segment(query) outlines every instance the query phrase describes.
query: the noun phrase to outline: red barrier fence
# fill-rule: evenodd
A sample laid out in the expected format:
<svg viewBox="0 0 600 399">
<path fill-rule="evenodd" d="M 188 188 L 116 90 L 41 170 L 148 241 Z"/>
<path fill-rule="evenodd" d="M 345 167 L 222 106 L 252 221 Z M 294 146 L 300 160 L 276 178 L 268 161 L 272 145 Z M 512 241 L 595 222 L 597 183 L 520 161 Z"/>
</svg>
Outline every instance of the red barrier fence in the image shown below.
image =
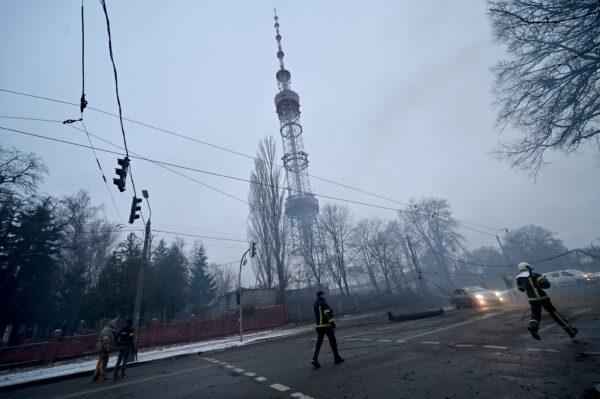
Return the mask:
<svg viewBox="0 0 600 399">
<path fill-rule="evenodd" d="M 219 318 L 203 320 L 199 320 L 192 316 L 188 321 L 165 324 L 159 324 L 154 321 L 140 330 L 139 343 L 140 348 L 146 348 L 170 344 L 200 341 L 239 333 L 238 313 L 226 312 Z M 46 342 L 10 347 L 0 348 L 0 369 L 7 369 L 42 363 L 46 364 L 61 360 L 93 354 L 97 339 L 97 334 L 81 335 L 66 337 L 61 337 L 63 331 L 57 330 L 52 333 L 50 341 Z M 285 322 L 285 310 L 283 306 L 272 306 L 274 307 L 244 309 L 244 331 L 257 331 L 282 326 Z"/>
</svg>

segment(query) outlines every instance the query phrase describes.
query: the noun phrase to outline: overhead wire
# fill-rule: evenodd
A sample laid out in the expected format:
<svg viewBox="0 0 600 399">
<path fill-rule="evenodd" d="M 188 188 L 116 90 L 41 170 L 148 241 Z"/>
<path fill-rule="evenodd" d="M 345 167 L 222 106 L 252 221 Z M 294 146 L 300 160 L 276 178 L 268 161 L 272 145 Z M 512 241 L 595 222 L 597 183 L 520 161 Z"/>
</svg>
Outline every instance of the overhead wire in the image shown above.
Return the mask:
<svg viewBox="0 0 600 399">
<path fill-rule="evenodd" d="M 209 171 L 173 163 L 169 162 L 161 161 L 141 156 L 133 155 L 131 152 L 130 158 L 138 159 L 153 163 L 196 172 L 209 175 L 242 182 L 261 185 L 267 187 L 288 190 L 288 188 L 272 184 L 254 181 L 250 179 L 233 176 L 222 173 Z M 309 194 L 321 198 L 381 209 L 424 216 L 432 216 L 413 211 L 375 204 L 328 195 L 307 193 L 299 190 L 289 189 L 298 194 Z M 89 148 L 89 146 L 62 139 L 58 139 L 46 136 L 20 130 L 3 127 L 0 126 L 0 129 L 17 133 L 31 136 L 84 148 Z M 119 155 L 123 155 L 122 153 L 106 149 L 97 148 L 97 151 Z M 234 198 L 248 205 L 249 203 L 239 198 Z M 466 226 L 462 226 L 463 228 L 472 229 Z"/>
<path fill-rule="evenodd" d="M 132 158 L 140 159 L 149 162 L 159 165 L 168 166 L 196 172 L 223 178 L 254 184 L 262 185 L 268 187 L 282 189 L 287 189 L 287 188 L 276 185 L 254 181 L 250 179 L 233 176 L 222 173 L 214 172 L 173 163 L 169 162 L 161 161 L 137 155 L 131 155 Z M 381 209 L 405 213 L 415 214 L 421 216 L 430 216 L 419 212 L 396 208 L 338 197 L 321 194 L 312 194 L 317 197 Z M 72 145 L 84 148 L 88 148 L 88 146 L 66 140 L 58 139 L 29 132 L 3 127 L 0 126 L 0 129 L 17 133 Z M 105 149 L 98 148 L 98 151 L 114 154 L 122 155 L 122 153 Z M 495 235 L 475 229 L 475 231 L 495 237 Z M 241 202 L 248 204 L 247 202 L 239 198 L 232 197 Z M 302 194 L 307 194 L 298 190 L 290 190 Z M 463 225 L 462 227 L 468 229 L 474 229 Z M 193 178 L 183 175 L 190 179 L 194 180 Z M 231 196 L 227 192 L 225 195 Z M 107 141 L 112 145 L 116 145 Z M 217 188 L 216 190 L 220 192 Z"/>
<path fill-rule="evenodd" d="M 118 75 L 116 65 L 114 58 L 112 43 L 112 38 L 110 26 L 110 21 L 105 0 L 100 0 L 105 17 L 108 39 L 109 55 L 113 70 L 116 98 L 119 112 L 118 115 L 122 134 L 125 153 L 126 158 L 129 158 L 129 153 L 125 131 L 123 121 L 122 108 L 119 91 L 118 80 Z M 128 164 L 129 175 L 132 186 L 134 197 L 138 198 L 137 190 L 132 169 L 131 164 Z M 143 213 L 140 208 L 140 215 L 144 224 L 146 223 Z"/>
<path fill-rule="evenodd" d="M 168 162 L 160 161 L 137 155 L 132 152 L 132 157 L 152 163 L 165 168 L 170 171 L 216 191 L 248 205 L 250 205 L 247 201 L 215 188 L 186 175 L 168 168 L 168 166 L 229 179 L 240 181 L 252 184 L 257 184 L 280 189 L 287 189 L 284 187 L 258 182 L 221 173 L 213 172 Z M 431 216 L 414 211 L 390 207 L 337 197 L 320 194 L 313 194 L 317 197 L 382 209 L 415 214 L 421 216 Z M 4 127 L 0 127 L 0 129 L 63 143 L 85 148 L 89 147 L 81 144 L 32 133 Z M 489 233 L 463 225 L 461 227 L 479 232 L 480 233 L 495 237 L 496 235 Z M 119 148 L 119 146 L 98 136 L 88 133 L 102 141 Z M 121 155 L 123 154 L 114 151 L 103 149 L 98 149 L 98 151 Z M 460 263 L 469 264 L 465 260 L 451 259 Z M 485 266 L 487 265 L 475 264 L 477 266 Z M 71 127 L 80 130 L 75 126 Z M 564 253 L 557 256 L 564 256 Z M 502 265 L 503 267 L 509 265 Z"/>
<path fill-rule="evenodd" d="M 166 166 L 161 163 L 147 158 L 135 152 L 131 151 L 131 154 L 136 158 L 150 162 L 166 170 L 176 174 L 187 179 L 219 193 L 243 203 L 247 205 L 251 205 L 248 202 L 240 198 L 226 192 L 189 176 L 172 169 L 170 167 Z M 96 135 L 88 133 L 97 139 L 103 142 L 113 146 L 120 149 L 123 149 L 123 147 L 102 138 Z M 71 125 L 74 129 L 80 130 L 75 126 Z"/>
<path fill-rule="evenodd" d="M 123 117 L 123 120 L 158 131 L 169 134 L 223 151 L 249 159 L 263 162 L 258 158 L 241 152 L 217 145 L 169 130 L 162 128 L 143 122 Z M 378 198 L 404 205 L 407 204 L 387 197 L 361 189 L 357 188 L 325 178 L 311 174 L 309 174 L 310 177 L 330 183 L 342 187 Z M 53 99 L 46 97 L 0 88 L 0 91 L 9 93 L 19 95 L 70 105 L 76 105 L 76 104 L 61 100 Z M 470 224 L 493 231 L 500 231 L 501 229 L 459 218 L 453 218 L 462 223 Z M 89 107 L 90 109 L 103 114 L 115 117 L 120 116 L 97 108 Z M 273 163 L 278 167 L 283 167 L 282 165 Z M 489 232 L 484 234 L 492 236 Z"/>
</svg>

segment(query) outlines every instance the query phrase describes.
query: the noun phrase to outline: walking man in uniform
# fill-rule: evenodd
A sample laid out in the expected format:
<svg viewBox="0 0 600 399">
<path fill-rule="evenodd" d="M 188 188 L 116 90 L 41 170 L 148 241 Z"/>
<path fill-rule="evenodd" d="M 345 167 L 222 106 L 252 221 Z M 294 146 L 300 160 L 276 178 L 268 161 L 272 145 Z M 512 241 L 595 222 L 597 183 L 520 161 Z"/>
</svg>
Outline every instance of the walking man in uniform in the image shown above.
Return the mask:
<svg viewBox="0 0 600 399">
<path fill-rule="evenodd" d="M 325 335 L 327 335 L 334 357 L 335 364 L 344 363 L 344 359 L 339 355 L 335 333 L 336 324 L 333 320 L 333 311 L 328 305 L 325 300 L 325 293 L 322 291 L 317 291 L 317 299 L 313 306 L 316 324 L 317 339 L 311 364 L 317 369 L 321 367 L 318 361 L 319 354 Z"/>
<path fill-rule="evenodd" d="M 525 293 L 529 302 L 531 309 L 531 319 L 528 325 L 528 329 L 534 339 L 540 340 L 541 338 L 538 332 L 541 319 L 541 309 L 544 308 L 550 315 L 565 331 L 571 338 L 575 337 L 578 330 L 569 323 L 567 319 L 556 310 L 551 302 L 549 297 L 544 290 L 550 288 L 550 283 L 546 277 L 535 272 L 529 263 L 525 262 L 521 262 L 518 266 L 520 273 L 517 277 L 517 286 L 519 290 Z"/>
</svg>

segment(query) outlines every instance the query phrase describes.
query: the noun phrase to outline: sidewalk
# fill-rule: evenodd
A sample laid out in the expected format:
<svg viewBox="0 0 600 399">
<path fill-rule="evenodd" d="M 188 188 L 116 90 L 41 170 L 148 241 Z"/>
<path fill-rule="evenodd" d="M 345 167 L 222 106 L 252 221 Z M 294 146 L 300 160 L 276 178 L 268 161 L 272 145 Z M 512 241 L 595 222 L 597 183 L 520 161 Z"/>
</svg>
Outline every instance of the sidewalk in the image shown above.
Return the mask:
<svg viewBox="0 0 600 399">
<path fill-rule="evenodd" d="M 240 342 L 239 335 L 212 340 L 149 349 L 139 352 L 137 361 L 132 361 L 128 364 L 138 364 L 162 359 L 195 354 L 202 352 L 232 348 L 247 345 L 265 340 L 300 334 L 311 330 L 311 327 L 285 328 L 244 334 L 244 341 Z M 97 360 L 77 359 L 71 362 L 39 367 L 25 371 L 7 371 L 0 374 L 0 388 L 23 384 L 42 380 L 46 380 L 85 373 L 92 373 L 96 366 Z M 116 360 L 116 356 L 112 355 L 108 367 L 114 367 Z"/>
</svg>

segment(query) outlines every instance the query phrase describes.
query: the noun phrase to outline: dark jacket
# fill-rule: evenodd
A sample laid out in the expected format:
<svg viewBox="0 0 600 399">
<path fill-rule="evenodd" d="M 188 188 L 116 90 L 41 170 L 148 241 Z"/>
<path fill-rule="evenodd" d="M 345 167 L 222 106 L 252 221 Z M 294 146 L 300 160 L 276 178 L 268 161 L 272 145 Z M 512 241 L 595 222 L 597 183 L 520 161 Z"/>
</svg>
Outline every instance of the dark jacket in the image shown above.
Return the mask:
<svg viewBox="0 0 600 399">
<path fill-rule="evenodd" d="M 121 329 L 117 335 L 117 343 L 120 348 L 127 347 L 131 350 L 133 350 L 134 330 L 133 326 L 125 325 Z"/>
<path fill-rule="evenodd" d="M 333 310 L 329 306 L 324 299 L 318 298 L 315 302 L 313 306 L 316 323 L 316 328 L 321 328 L 334 327 L 335 329 L 335 324 L 333 320 Z"/>
<path fill-rule="evenodd" d="M 544 290 L 550 287 L 550 284 L 546 277 L 530 270 L 520 273 L 517 277 L 517 288 L 526 294 L 528 301 L 535 301 L 549 299 L 549 297 Z"/>
</svg>

